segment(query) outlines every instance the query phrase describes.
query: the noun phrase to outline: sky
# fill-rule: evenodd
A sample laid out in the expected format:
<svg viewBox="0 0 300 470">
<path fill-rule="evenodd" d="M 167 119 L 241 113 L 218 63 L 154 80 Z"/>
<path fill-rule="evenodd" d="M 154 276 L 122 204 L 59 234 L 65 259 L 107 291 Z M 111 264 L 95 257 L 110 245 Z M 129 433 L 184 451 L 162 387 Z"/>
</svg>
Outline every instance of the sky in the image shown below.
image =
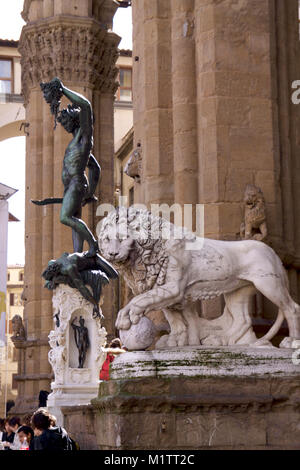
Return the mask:
<svg viewBox="0 0 300 470">
<path fill-rule="evenodd" d="M 25 201 L 25 137 L 17 137 L 0 142 L 0 182 L 19 190 L 9 201 L 9 211 L 21 221 L 9 223 L 8 234 L 8 264 L 24 264 L 25 260 L 24 237 Z M 20 14 L 23 8 L 24 0 L 0 0 L 0 4 L 5 3 L 5 8 L 1 8 L 0 23 L 0 38 L 18 40 L 20 36 L 21 30 L 25 23 Z M 120 49 L 132 49 L 132 37 L 131 8 L 120 8 L 115 15 L 113 29 L 122 39 L 119 45 Z"/>
</svg>

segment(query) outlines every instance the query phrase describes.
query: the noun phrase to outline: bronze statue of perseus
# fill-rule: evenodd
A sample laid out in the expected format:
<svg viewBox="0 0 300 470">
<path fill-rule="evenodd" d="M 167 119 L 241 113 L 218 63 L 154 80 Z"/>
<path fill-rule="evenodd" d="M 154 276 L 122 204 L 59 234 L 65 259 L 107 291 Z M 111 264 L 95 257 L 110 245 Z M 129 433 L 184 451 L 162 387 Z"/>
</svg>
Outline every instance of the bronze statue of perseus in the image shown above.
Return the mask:
<svg viewBox="0 0 300 470">
<path fill-rule="evenodd" d="M 100 177 L 100 166 L 91 152 L 93 145 L 93 114 L 90 102 L 80 94 L 65 87 L 59 78 L 54 78 L 50 83 L 41 83 L 41 87 L 45 100 L 50 106 L 51 112 L 55 117 L 55 128 L 58 121 L 67 132 L 74 136 L 66 148 L 62 168 L 62 180 L 64 187 L 64 194 L 62 198 L 51 197 L 40 201 L 34 200 L 33 204 L 42 205 L 61 203 L 60 222 L 72 228 L 73 245 L 74 253 L 65 253 L 59 258 L 55 260 L 50 260 L 42 275 L 46 281 L 45 287 L 51 290 L 56 289 L 61 284 L 66 284 L 78 290 L 84 298 L 93 305 L 93 318 L 102 318 L 99 303 L 102 292 L 102 287 L 108 284 L 109 280 L 118 278 L 118 274 L 110 264 L 100 256 L 97 241 L 85 223 L 81 219 L 82 207 L 86 204 L 97 200 L 94 194 Z M 60 110 L 61 96 L 65 96 L 72 102 L 64 109 Z M 88 242 L 89 250 L 83 252 L 84 241 Z M 89 171 L 89 178 L 84 174 L 87 167 Z M 59 318 L 55 320 L 59 323 Z"/>
<path fill-rule="evenodd" d="M 66 149 L 63 161 L 62 175 L 62 179 L 64 187 L 64 194 L 63 198 L 50 198 L 40 201 L 31 201 L 38 205 L 43 205 L 59 203 L 62 204 L 60 216 L 60 222 L 72 228 L 73 244 L 74 252 L 82 252 L 84 241 L 88 243 L 89 249 L 87 255 L 92 257 L 99 251 L 97 241 L 85 223 L 81 219 L 82 207 L 86 204 L 97 200 L 94 194 L 99 180 L 101 171 L 100 166 L 91 152 L 93 145 L 93 114 L 90 102 L 82 95 L 65 87 L 59 78 L 54 78 L 50 83 L 41 83 L 41 87 L 46 102 L 50 104 L 51 111 L 55 118 L 55 128 L 57 120 L 62 125 L 67 132 L 73 135 L 73 137 Z M 64 110 L 59 110 L 61 99 L 64 94 L 71 102 Z M 84 174 L 87 167 L 89 171 L 89 178 Z"/>
</svg>

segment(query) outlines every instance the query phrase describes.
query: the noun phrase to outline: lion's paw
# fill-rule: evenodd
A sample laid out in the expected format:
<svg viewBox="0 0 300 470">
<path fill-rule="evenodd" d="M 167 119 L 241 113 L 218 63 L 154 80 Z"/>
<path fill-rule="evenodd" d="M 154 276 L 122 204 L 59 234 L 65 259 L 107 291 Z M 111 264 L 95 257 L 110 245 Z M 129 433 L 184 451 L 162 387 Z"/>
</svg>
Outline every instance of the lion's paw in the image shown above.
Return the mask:
<svg viewBox="0 0 300 470">
<path fill-rule="evenodd" d="M 188 345 L 188 339 L 186 331 L 181 333 L 177 334 L 171 334 L 162 336 L 156 343 L 155 348 L 158 349 L 177 347 L 182 347 Z"/>
<path fill-rule="evenodd" d="M 140 311 L 140 309 L 136 307 L 132 306 L 130 309 L 129 314 L 130 320 L 134 325 L 138 323 L 143 316 L 144 315 L 143 311 Z"/>
<path fill-rule="evenodd" d="M 163 349 L 167 348 L 167 340 L 169 335 L 164 335 L 156 342 L 155 347 L 155 349 Z"/>
<path fill-rule="evenodd" d="M 300 348 L 300 339 L 298 339 L 291 337 L 285 337 L 282 341 L 279 346 L 281 348 L 292 349 L 296 349 Z"/>
<path fill-rule="evenodd" d="M 201 345 L 212 346 L 224 346 L 228 345 L 228 340 L 219 336 L 214 335 L 210 335 L 202 340 L 201 341 Z"/>
<path fill-rule="evenodd" d="M 118 330 L 128 330 L 131 326 L 131 321 L 129 315 L 129 313 L 127 308 L 125 308 L 119 311 L 115 325 Z"/>
</svg>

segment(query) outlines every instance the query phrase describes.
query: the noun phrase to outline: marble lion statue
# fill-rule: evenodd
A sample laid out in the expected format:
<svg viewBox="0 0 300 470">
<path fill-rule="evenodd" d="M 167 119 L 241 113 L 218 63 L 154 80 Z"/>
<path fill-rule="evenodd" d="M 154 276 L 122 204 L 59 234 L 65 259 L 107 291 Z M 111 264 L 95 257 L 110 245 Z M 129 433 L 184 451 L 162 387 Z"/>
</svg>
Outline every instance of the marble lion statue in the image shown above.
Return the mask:
<svg viewBox="0 0 300 470">
<path fill-rule="evenodd" d="M 132 207 L 128 209 L 123 207 L 111 212 L 102 222 L 99 238 L 99 246 L 102 254 L 123 276 L 133 292 L 134 296 L 126 306 L 119 311 L 115 326 L 120 330 L 128 330 L 150 311 L 162 310 L 170 326 L 170 333 L 161 337 L 156 344 L 155 348 L 164 348 L 200 345 L 222 346 L 237 345 L 265 346 L 277 334 L 284 319 L 286 319 L 289 327 L 289 336 L 282 341 L 281 347 L 293 347 L 293 340 L 300 340 L 300 306 L 295 303 L 289 293 L 287 276 L 280 259 L 272 249 L 263 243 L 255 240 L 233 241 L 223 241 L 199 238 L 185 229 L 178 227 L 146 210 L 142 210 Z M 278 315 L 273 325 L 264 337 L 257 339 L 252 327 L 250 302 L 257 289 L 279 308 Z M 218 318 L 211 320 L 201 318 L 196 307 L 199 300 L 214 298 L 224 293 L 225 303 L 224 313 Z"/>
</svg>

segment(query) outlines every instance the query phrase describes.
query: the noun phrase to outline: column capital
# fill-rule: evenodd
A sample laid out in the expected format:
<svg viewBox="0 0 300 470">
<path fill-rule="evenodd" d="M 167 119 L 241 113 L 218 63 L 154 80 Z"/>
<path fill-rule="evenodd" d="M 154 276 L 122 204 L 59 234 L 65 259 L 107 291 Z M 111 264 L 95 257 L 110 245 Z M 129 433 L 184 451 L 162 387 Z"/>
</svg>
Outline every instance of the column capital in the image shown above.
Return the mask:
<svg viewBox="0 0 300 470">
<path fill-rule="evenodd" d="M 117 69 L 115 64 L 118 56 L 118 44 L 121 38 L 114 33 L 107 31 L 99 21 L 89 18 L 72 17 L 60 15 L 60 16 L 41 20 L 24 26 L 22 32 L 19 45 L 19 50 L 21 54 L 22 76 L 22 90 L 26 104 L 28 102 L 31 89 L 38 86 L 40 82 L 46 82 L 57 76 L 63 81 L 79 86 L 114 94 L 118 85 L 116 81 Z"/>
</svg>

